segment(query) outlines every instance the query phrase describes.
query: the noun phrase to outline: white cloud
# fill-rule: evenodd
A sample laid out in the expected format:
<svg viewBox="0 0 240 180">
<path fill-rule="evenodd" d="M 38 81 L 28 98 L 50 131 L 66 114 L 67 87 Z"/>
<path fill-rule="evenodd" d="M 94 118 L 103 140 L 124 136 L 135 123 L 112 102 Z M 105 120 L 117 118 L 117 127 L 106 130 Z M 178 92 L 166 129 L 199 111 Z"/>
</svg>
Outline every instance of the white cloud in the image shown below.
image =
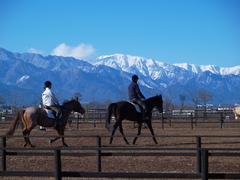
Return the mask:
<svg viewBox="0 0 240 180">
<path fill-rule="evenodd" d="M 95 53 L 95 50 L 92 45 L 89 45 L 82 43 L 79 45 L 75 47 L 73 47 L 69 46 L 64 43 L 63 43 L 59 45 L 51 52 L 51 55 L 61 56 L 68 57 L 73 57 L 77 59 L 85 59 L 89 57 Z"/>
<path fill-rule="evenodd" d="M 29 54 L 30 53 L 43 54 L 45 52 L 43 51 L 34 49 L 36 48 L 31 48 L 29 49 L 28 50 Z"/>
</svg>

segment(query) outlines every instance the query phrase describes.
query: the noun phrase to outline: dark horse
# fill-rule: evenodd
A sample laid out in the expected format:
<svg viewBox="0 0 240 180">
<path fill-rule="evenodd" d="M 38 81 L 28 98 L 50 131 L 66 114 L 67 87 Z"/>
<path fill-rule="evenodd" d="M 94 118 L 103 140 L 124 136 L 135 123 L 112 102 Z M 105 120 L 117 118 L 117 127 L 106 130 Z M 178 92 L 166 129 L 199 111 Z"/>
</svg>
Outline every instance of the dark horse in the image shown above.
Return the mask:
<svg viewBox="0 0 240 180">
<path fill-rule="evenodd" d="M 110 131 L 112 131 L 112 135 L 110 139 L 110 144 L 112 143 L 114 134 L 119 125 L 119 130 L 120 132 L 123 136 L 124 141 L 128 144 L 129 144 L 127 140 L 124 136 L 122 125 L 122 121 L 125 119 L 131 121 L 136 121 L 138 125 L 138 133 L 136 137 L 134 139 L 133 144 L 135 144 L 138 137 L 141 133 L 142 118 L 142 114 L 136 111 L 135 106 L 130 103 L 125 101 L 121 101 L 116 103 L 111 103 L 108 108 L 107 115 L 106 124 L 106 128 Z M 147 108 L 146 116 L 150 117 L 145 122 L 147 125 L 152 135 L 154 136 L 154 133 L 152 126 L 151 120 L 152 116 L 152 111 L 155 106 L 161 114 L 163 111 L 163 104 L 162 95 L 159 95 L 152 97 L 144 101 L 147 107 Z M 112 128 L 110 125 L 112 114 L 114 115 L 116 122 L 114 126 Z M 156 138 L 154 137 L 153 138 L 154 142 L 157 144 Z"/>
<path fill-rule="evenodd" d="M 20 110 L 18 112 L 12 122 L 9 130 L 6 135 L 13 135 L 14 132 L 18 121 L 19 121 L 20 117 L 25 128 L 23 131 L 25 142 L 24 146 L 25 148 L 28 144 L 30 147 L 34 147 L 31 143 L 29 137 L 31 131 L 35 126 L 39 125 L 45 127 L 53 127 L 55 124 L 55 119 L 51 118 L 48 117 L 45 110 L 43 108 L 33 107 L 28 107 L 28 108 Z M 66 124 L 69 116 L 72 111 L 78 112 L 84 115 L 85 111 L 81 105 L 78 100 L 78 98 L 76 98 L 66 102 L 61 106 L 60 107 L 62 112 L 62 116 L 60 120 L 61 120 L 62 124 L 60 125 L 55 126 L 55 130 L 56 130 L 59 136 L 63 136 Z M 55 138 L 50 140 L 50 144 L 51 143 L 55 141 L 61 137 L 57 137 Z M 68 147 L 64 140 L 64 136 L 62 139 L 63 146 Z"/>
</svg>

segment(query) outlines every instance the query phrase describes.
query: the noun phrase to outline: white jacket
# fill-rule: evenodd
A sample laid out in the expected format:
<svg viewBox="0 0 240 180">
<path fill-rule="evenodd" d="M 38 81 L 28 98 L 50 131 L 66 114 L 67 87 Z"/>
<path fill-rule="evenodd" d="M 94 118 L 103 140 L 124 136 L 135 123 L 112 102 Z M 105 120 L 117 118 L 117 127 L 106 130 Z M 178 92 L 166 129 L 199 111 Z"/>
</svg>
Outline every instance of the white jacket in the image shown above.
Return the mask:
<svg viewBox="0 0 240 180">
<path fill-rule="evenodd" d="M 50 88 L 47 87 L 43 93 L 42 94 L 42 99 L 43 105 L 50 106 L 57 104 L 59 104 L 58 100 L 57 99 L 53 93 Z"/>
</svg>

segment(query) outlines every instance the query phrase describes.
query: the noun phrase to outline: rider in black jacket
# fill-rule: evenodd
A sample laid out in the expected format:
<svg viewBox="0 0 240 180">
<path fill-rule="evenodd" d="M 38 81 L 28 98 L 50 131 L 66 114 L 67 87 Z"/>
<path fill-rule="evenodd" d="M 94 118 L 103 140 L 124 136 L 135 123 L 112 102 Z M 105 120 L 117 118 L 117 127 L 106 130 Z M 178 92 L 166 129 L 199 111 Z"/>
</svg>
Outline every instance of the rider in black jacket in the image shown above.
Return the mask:
<svg viewBox="0 0 240 180">
<path fill-rule="evenodd" d="M 145 101 L 145 96 L 141 93 L 140 89 L 137 83 L 138 79 L 139 79 L 137 75 L 133 75 L 132 78 L 132 83 L 129 85 L 128 89 L 128 93 L 130 102 L 132 102 L 138 104 L 143 108 L 142 115 L 142 121 L 146 121 L 147 119 L 145 115 L 147 109 L 146 104 L 140 99 L 144 99 Z"/>
</svg>

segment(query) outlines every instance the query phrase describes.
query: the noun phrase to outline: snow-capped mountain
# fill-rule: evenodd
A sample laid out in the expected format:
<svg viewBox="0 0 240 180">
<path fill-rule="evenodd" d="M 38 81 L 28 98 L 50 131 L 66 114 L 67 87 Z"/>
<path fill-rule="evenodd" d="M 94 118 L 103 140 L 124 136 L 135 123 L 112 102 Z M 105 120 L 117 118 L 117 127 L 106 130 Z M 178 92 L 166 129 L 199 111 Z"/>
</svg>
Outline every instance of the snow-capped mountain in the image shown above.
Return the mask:
<svg viewBox="0 0 240 180">
<path fill-rule="evenodd" d="M 220 76 L 231 75 L 235 75 L 240 76 L 240 66 L 229 68 L 221 68 L 215 65 L 197 65 L 184 63 L 171 65 L 163 62 L 155 61 L 151 59 L 147 59 L 140 57 L 126 55 L 118 54 L 106 56 L 100 56 L 94 64 L 95 65 L 104 65 L 110 67 L 130 73 L 135 74 L 140 74 L 145 77 L 147 77 L 159 84 L 163 87 L 167 88 L 172 85 L 177 83 L 184 85 L 188 83 L 188 81 L 206 72 L 210 72 L 213 74 Z M 151 85 L 148 86 L 151 87 Z M 235 83 L 238 84 L 240 83 Z"/>
<path fill-rule="evenodd" d="M 163 69 L 166 71 L 174 71 L 179 67 L 181 71 L 186 70 L 190 73 L 193 74 L 199 74 L 208 71 L 212 72 L 213 74 L 226 75 L 232 74 L 236 75 L 240 75 L 240 66 L 238 66 L 230 68 L 225 68 L 219 67 L 215 65 L 199 65 L 184 63 L 172 64 L 174 65 L 167 64 L 163 62 L 155 61 L 151 59 L 147 59 L 142 57 L 133 56 L 120 54 L 115 54 L 113 55 L 105 56 L 101 56 L 97 58 L 95 65 L 99 65 L 99 64 L 111 67 L 116 69 L 121 70 L 128 72 L 132 72 L 132 70 L 134 70 L 138 69 L 138 71 L 142 74 L 151 76 L 154 80 L 155 78 L 160 76 L 155 76 L 154 72 L 156 71 L 160 71 Z"/>
<path fill-rule="evenodd" d="M 229 68 L 222 68 L 215 65 L 196 65 L 192 64 L 182 63 L 180 64 L 172 64 L 174 65 L 185 69 L 189 71 L 191 71 L 197 74 L 207 71 L 209 71 L 213 73 L 213 74 L 226 75 L 234 74 L 235 75 L 239 75 L 240 73 L 240 66 L 237 66 Z"/>
<path fill-rule="evenodd" d="M 223 68 L 212 65 L 207 66 L 182 63 L 183 64 L 170 64 L 140 57 L 118 54 L 106 56 L 101 56 L 92 63 L 85 61 L 69 57 L 49 56 L 44 57 L 38 54 L 28 53 L 13 53 L 0 47 L 0 95 L 7 99 L 16 94 L 20 94 L 19 98 L 22 104 L 26 103 L 30 104 L 35 100 L 40 98 L 44 81 L 49 80 L 53 82 L 53 89 L 61 100 L 70 99 L 76 91 L 82 93 L 82 102 L 99 101 L 103 102 L 107 99 L 114 101 L 121 99 L 127 100 L 127 87 L 131 81 L 131 76 L 136 73 L 140 78 L 139 83 L 143 93 L 147 97 L 162 93 L 165 98 L 169 96 L 170 91 L 173 97 L 173 102 L 179 103 L 179 94 L 183 93 L 187 94 L 189 89 L 194 90 L 200 88 L 208 91 L 214 94 L 214 99 L 213 103 L 229 104 L 238 103 L 239 99 L 240 81 L 240 66 L 229 68 Z"/>
</svg>

